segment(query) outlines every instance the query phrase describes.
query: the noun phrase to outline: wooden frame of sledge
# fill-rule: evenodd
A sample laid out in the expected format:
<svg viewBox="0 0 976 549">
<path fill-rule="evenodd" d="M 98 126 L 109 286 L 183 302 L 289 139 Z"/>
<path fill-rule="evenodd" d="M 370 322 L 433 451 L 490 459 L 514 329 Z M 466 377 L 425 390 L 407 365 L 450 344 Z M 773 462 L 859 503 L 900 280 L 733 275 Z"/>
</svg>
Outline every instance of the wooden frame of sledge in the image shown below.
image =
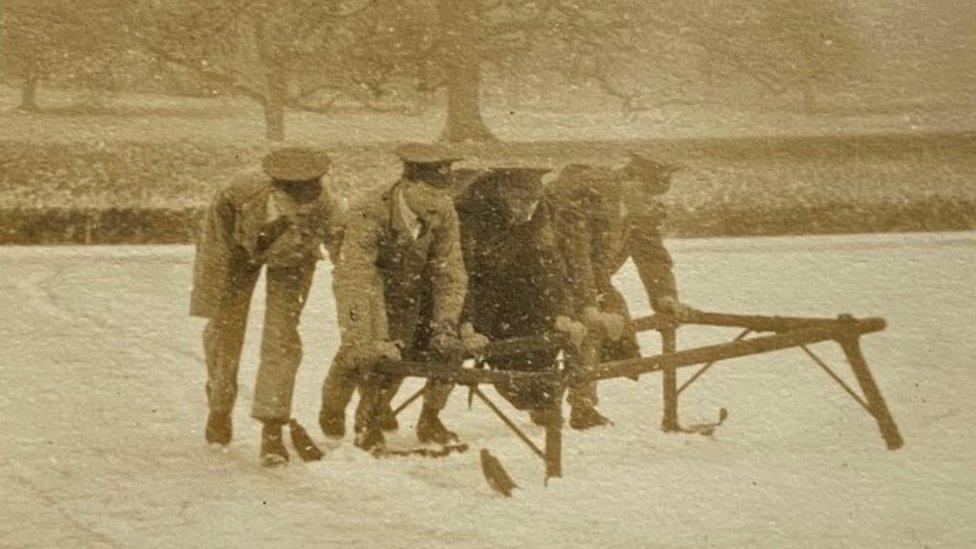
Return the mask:
<svg viewBox="0 0 976 549">
<path fill-rule="evenodd" d="M 636 379 L 641 375 L 660 371 L 663 375 L 663 410 L 662 429 L 666 432 L 683 432 L 678 420 L 678 396 L 717 363 L 736 358 L 798 347 L 834 380 L 837 384 L 875 419 L 887 448 L 894 451 L 903 445 L 903 440 L 859 346 L 861 336 L 886 329 L 885 320 L 878 318 L 858 319 L 846 314 L 834 318 L 807 318 L 694 312 L 680 319 L 672 316 L 654 315 L 633 320 L 631 324 L 636 332 L 657 331 L 662 339 L 662 354 L 634 359 L 600 363 L 589 368 L 579 368 L 580 359 L 563 336 L 544 336 L 492 342 L 470 368 L 435 363 L 398 361 L 378 365 L 376 369 L 382 373 L 439 380 L 469 387 L 472 395 L 486 404 L 545 464 L 546 478 L 562 476 L 561 456 L 562 396 L 569 385 L 582 381 L 625 377 Z M 519 381 L 532 380 L 551 382 L 558 388 L 559 399 L 553 398 L 551 408 L 546 411 L 544 448 L 540 448 L 485 395 L 479 385 Z M 552 369 L 532 372 L 485 369 L 493 357 L 515 355 L 544 348 L 564 351 L 562 364 L 554 364 Z M 677 350 L 677 333 L 680 327 L 697 325 L 736 328 L 743 330 L 733 341 L 682 350 Z M 810 349 L 810 345 L 830 341 L 840 344 L 863 395 L 859 395 Z M 677 369 L 697 365 L 699 369 L 681 385 L 677 385 Z M 393 411 L 399 413 L 419 397 L 422 391 L 414 394 Z"/>
</svg>

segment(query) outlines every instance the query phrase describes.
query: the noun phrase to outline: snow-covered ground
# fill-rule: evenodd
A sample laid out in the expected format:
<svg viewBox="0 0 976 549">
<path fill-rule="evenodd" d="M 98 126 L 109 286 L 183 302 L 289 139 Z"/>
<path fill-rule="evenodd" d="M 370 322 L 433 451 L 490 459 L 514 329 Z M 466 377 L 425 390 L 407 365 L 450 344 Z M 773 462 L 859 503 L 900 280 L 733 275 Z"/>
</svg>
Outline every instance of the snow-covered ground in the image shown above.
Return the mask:
<svg viewBox="0 0 976 549">
<path fill-rule="evenodd" d="M 542 465 L 477 401 L 470 412 L 458 390 L 444 417 L 475 449 L 441 460 L 373 459 L 343 442 L 321 462 L 268 470 L 256 466 L 259 426 L 248 417 L 262 304 L 257 298 L 242 368 L 235 440 L 227 454 L 205 447 L 201 430 L 205 414 L 199 320 L 186 316 L 192 256 L 190 247 L 116 248 L 0 248 L 0 543 L 5 546 L 454 546 L 776 546 L 966 547 L 976 545 L 976 381 L 972 361 L 976 353 L 976 233 L 671 241 L 684 299 L 702 308 L 722 311 L 830 316 L 842 312 L 888 318 L 889 329 L 864 339 L 864 350 L 907 443 L 899 452 L 886 451 L 873 421 L 798 350 L 720 364 L 683 395 L 682 417 L 688 422 L 711 418 L 724 405 L 732 416 L 713 438 L 661 433 L 659 376 L 604 383 L 601 409 L 617 422 L 614 427 L 586 433 L 565 431 L 564 478 L 542 485 Z M 322 266 L 302 325 L 307 357 L 299 377 L 296 414 L 319 442 L 325 442 L 316 427 L 320 383 L 337 342 L 328 266 Z M 476 449 L 484 446 L 498 456 L 522 487 L 510 501 L 490 491 L 480 473 Z M 620 277 L 636 312 L 648 310 L 632 269 Z M 693 345 L 735 334 L 682 332 L 680 345 Z M 841 355 L 829 346 L 818 346 L 849 380 Z M 400 437 L 409 441 L 416 408 L 404 413 Z M 654 353 L 658 343 L 649 337 L 644 350 Z M 542 433 L 519 417 L 529 433 Z"/>
</svg>

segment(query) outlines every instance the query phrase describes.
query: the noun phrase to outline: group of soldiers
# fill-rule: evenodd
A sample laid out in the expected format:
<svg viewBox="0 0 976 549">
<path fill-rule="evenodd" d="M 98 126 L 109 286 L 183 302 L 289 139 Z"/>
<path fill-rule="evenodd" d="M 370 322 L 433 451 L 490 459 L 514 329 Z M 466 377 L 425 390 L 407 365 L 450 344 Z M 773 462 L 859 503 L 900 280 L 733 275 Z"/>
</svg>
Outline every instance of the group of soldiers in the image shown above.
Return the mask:
<svg viewBox="0 0 976 549">
<path fill-rule="evenodd" d="M 355 391 L 360 393 L 354 417 L 355 445 L 368 450 L 384 446 L 384 432 L 399 428 L 391 403 L 403 380 L 374 371 L 379 361 L 425 360 L 433 356 L 474 356 L 491 341 L 561 332 L 592 359 L 585 364 L 640 356 L 635 333 L 629 328 L 627 304 L 610 279 L 629 258 L 634 261 L 654 311 L 682 316 L 691 309 L 678 300 L 671 258 L 661 242 L 660 227 L 665 215 L 661 200 L 677 168 L 631 152 L 623 164 L 613 167 L 568 164 L 546 183 L 547 168 L 509 167 L 475 170 L 460 178 L 452 167 L 462 159 L 446 146 L 409 143 L 396 151 L 404 166 L 401 178 L 380 194 L 352 207 L 324 182 L 331 166 L 329 155 L 313 148 L 283 147 L 264 156 L 262 173 L 249 174 L 220 189 L 206 212 L 197 245 L 191 314 L 207 318 L 203 336 L 207 367 L 206 391 L 209 408 L 205 437 L 212 444 L 227 445 L 232 439 L 232 412 L 237 391 L 237 375 L 251 297 L 262 266 L 266 268 L 267 297 L 252 416 L 262 422 L 261 461 L 268 466 L 288 461 L 281 428 L 290 421 L 292 394 L 303 350 L 297 326 L 319 261 L 327 254 L 334 267 L 333 283 L 341 341 L 323 385 L 319 424 L 327 438 L 345 437 L 347 408 Z M 428 380 L 416 429 L 419 442 L 446 445 L 459 440 L 439 417 L 452 389 L 450 383 Z M 570 427 L 586 429 L 610 423 L 598 410 L 595 382 L 569 387 Z M 543 387 L 498 385 L 497 389 L 515 406 L 541 425 L 550 395 Z M 538 351 L 490 364 L 499 369 L 542 369 L 558 358 L 550 351 Z"/>
</svg>

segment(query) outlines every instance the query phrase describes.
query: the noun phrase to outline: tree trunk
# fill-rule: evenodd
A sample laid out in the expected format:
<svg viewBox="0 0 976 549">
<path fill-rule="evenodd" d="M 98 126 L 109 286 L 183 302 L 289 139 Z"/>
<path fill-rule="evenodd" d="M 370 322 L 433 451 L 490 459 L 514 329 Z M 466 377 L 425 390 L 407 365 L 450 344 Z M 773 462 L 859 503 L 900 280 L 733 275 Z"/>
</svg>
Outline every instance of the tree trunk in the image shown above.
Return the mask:
<svg viewBox="0 0 976 549">
<path fill-rule="evenodd" d="M 264 102 L 264 112 L 266 127 L 266 140 L 274 142 L 279 142 L 285 140 L 285 111 L 288 98 L 288 75 L 286 62 L 279 49 L 269 38 L 264 19 L 258 19 L 255 23 L 255 39 L 259 58 L 265 69 L 266 88 Z"/>
<path fill-rule="evenodd" d="M 20 110 L 34 112 L 38 110 L 37 97 L 36 99 L 39 80 L 38 76 L 33 66 L 32 62 L 26 69 L 21 90 L 21 101 L 19 107 Z"/>
<path fill-rule="evenodd" d="M 278 142 L 285 140 L 285 110 L 287 99 L 287 76 L 283 67 L 277 65 L 269 68 L 267 78 L 267 91 L 264 108 L 266 127 L 266 140 Z"/>
<path fill-rule="evenodd" d="M 481 76 L 480 55 L 480 3 L 455 0 L 438 0 L 438 10 L 444 48 L 444 64 L 447 75 L 447 118 L 439 140 L 449 142 L 478 141 L 492 141 L 496 139 L 483 120 L 480 109 Z"/>
</svg>

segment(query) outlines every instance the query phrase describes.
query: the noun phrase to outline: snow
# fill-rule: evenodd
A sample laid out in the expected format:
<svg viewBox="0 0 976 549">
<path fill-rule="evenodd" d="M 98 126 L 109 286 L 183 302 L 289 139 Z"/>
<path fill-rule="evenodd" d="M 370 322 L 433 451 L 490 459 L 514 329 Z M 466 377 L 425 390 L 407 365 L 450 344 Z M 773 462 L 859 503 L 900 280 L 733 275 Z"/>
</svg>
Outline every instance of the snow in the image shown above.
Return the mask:
<svg viewBox="0 0 976 549">
<path fill-rule="evenodd" d="M 731 415 L 713 438 L 660 432 L 660 376 L 603 383 L 601 409 L 617 423 L 613 427 L 586 433 L 564 431 L 564 477 L 543 485 L 542 464 L 478 402 L 467 412 L 465 391 L 457 390 L 444 417 L 474 448 L 444 459 L 373 459 L 342 441 L 320 462 L 267 470 L 257 466 L 259 425 L 248 417 L 263 302 L 256 298 L 241 373 L 234 442 L 226 453 L 205 447 L 201 433 L 205 414 L 199 320 L 187 316 L 192 248 L 186 247 L 0 248 L 0 339 L 5 347 L 0 365 L 0 487 L 0 540 L 12 546 L 449 546 L 764 546 L 967 547 L 976 543 L 976 413 L 973 406 L 976 309 L 976 233 L 670 241 L 683 298 L 700 308 L 733 312 L 832 316 L 840 312 L 887 318 L 889 329 L 864 338 L 864 351 L 907 443 L 900 451 L 886 451 L 873 420 L 798 350 L 721 363 L 682 395 L 682 419 L 689 423 L 712 419 L 723 406 Z M 319 443 L 326 444 L 316 425 L 321 381 L 337 344 L 328 264 L 322 264 L 302 322 L 306 351 L 295 400 L 295 414 Z M 520 486 L 512 500 L 493 493 L 480 475 L 477 450 L 485 446 L 499 458 Z M 619 280 L 637 314 L 648 311 L 635 274 L 629 265 Z M 736 332 L 687 330 L 679 334 L 679 347 L 730 339 Z M 853 379 L 838 350 L 822 344 L 815 347 L 845 379 Z M 410 442 L 416 406 L 402 414 L 398 441 Z M 517 422 L 541 441 L 541 430 L 517 414 Z M 655 353 L 658 341 L 648 336 L 644 350 Z"/>
</svg>

